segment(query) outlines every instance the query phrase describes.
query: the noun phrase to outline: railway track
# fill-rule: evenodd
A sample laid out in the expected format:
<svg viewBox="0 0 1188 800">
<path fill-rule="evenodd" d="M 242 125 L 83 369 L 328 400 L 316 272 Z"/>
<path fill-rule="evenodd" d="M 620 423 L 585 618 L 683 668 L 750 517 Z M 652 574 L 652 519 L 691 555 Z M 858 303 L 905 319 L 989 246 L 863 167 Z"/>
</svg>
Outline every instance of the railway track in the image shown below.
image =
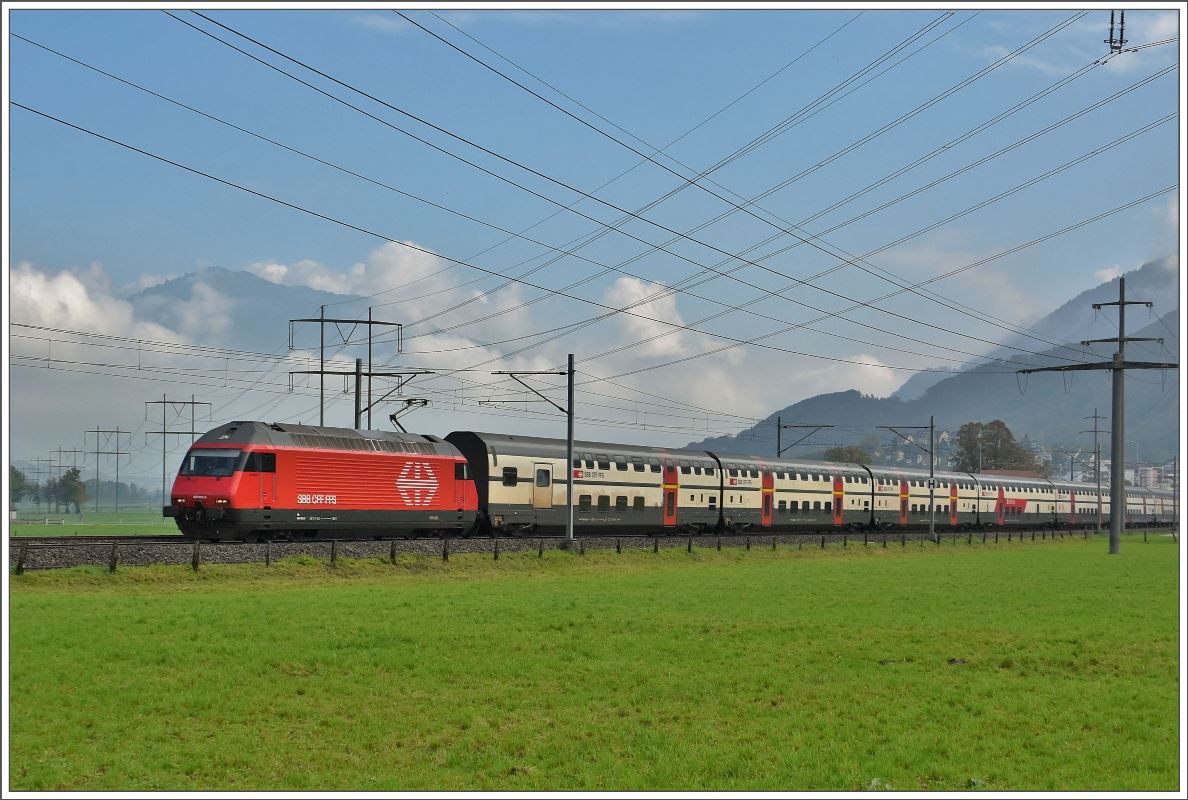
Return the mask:
<svg viewBox="0 0 1188 800">
<path fill-rule="evenodd" d="M 263 542 L 190 540 L 179 536 L 122 536 L 10 537 L 10 569 L 18 572 L 82 566 L 101 566 L 113 572 L 121 566 L 188 565 L 197 570 L 202 563 L 264 563 L 295 556 L 315 557 L 335 566 L 338 558 L 390 558 L 410 555 L 448 559 L 450 553 L 483 553 L 496 558 L 502 553 L 558 549 L 562 536 L 511 538 L 476 537 L 447 539 L 335 539 Z M 645 535 L 620 535 L 616 537 L 581 537 L 576 541 L 580 553 L 590 550 L 702 550 L 726 547 L 752 549 L 850 547 L 954 546 L 978 543 L 1009 545 L 1022 542 L 1089 538 L 1090 531 L 1037 529 L 1024 531 L 1016 530 L 945 532 L 933 538 L 926 531 L 794 533 L 776 534 L 749 533 L 657 536 Z"/>
</svg>

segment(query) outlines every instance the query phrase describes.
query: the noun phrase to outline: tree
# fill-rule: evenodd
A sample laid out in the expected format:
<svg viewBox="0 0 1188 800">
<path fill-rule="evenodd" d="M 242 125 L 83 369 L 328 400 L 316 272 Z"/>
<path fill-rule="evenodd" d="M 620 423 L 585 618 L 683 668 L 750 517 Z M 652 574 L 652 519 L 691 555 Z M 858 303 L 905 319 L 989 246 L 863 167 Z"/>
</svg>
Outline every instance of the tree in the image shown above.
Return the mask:
<svg viewBox="0 0 1188 800">
<path fill-rule="evenodd" d="M 961 426 L 956 435 L 956 462 L 955 467 L 958 471 L 973 472 L 990 469 L 1009 469 L 1039 471 L 1039 467 L 1033 454 L 1018 444 L 1008 426 L 1002 420 L 995 420 L 988 423 L 970 422 Z"/>
<path fill-rule="evenodd" d="M 48 513 L 51 501 L 54 506 L 54 512 L 59 513 L 61 509 L 62 499 L 59 479 L 54 478 L 48 478 L 45 482 L 43 488 L 43 495 L 46 501 Z"/>
<path fill-rule="evenodd" d="M 860 446 L 836 446 L 826 450 L 823 455 L 824 460 L 835 462 L 868 464 L 873 460 L 869 451 Z"/>
<path fill-rule="evenodd" d="M 10 477 L 9 487 L 11 508 L 15 509 L 16 503 L 23 499 L 25 495 L 30 492 L 30 486 L 25 474 L 14 466 L 10 465 L 9 473 Z"/>
<path fill-rule="evenodd" d="M 75 508 L 75 513 L 81 513 L 81 504 L 87 501 L 87 493 L 86 486 L 80 478 L 80 469 L 72 468 L 64 473 L 59 483 L 59 489 L 64 502 L 69 510 L 69 504 L 73 504 Z"/>
</svg>

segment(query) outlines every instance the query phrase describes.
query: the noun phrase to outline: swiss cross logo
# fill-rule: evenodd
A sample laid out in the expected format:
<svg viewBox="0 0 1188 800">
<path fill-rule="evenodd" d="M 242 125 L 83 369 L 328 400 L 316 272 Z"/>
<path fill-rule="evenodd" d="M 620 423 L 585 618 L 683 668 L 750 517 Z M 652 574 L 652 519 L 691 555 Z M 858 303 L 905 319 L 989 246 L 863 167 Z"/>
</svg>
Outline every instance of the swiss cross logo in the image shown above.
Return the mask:
<svg viewBox="0 0 1188 800">
<path fill-rule="evenodd" d="M 574 469 L 573 472 L 573 476 L 575 479 L 579 479 L 583 478 L 583 470 Z"/>
<path fill-rule="evenodd" d="M 435 497 L 439 487 L 438 481 L 431 466 L 424 462 L 409 462 L 404 464 L 396 481 L 396 485 L 400 495 L 405 504 L 412 506 L 429 506 Z"/>
<path fill-rule="evenodd" d="M 731 477 L 730 481 L 730 485 L 737 485 L 737 479 Z"/>
</svg>

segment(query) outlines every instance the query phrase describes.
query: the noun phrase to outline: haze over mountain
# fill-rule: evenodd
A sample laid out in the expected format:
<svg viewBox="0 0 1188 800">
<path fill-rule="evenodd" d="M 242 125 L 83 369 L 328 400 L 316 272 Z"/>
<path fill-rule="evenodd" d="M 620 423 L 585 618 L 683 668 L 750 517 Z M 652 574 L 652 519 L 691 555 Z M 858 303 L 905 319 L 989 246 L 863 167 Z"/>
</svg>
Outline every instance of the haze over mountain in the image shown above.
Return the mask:
<svg viewBox="0 0 1188 800">
<path fill-rule="evenodd" d="M 919 374 L 891 397 L 873 397 L 854 389 L 816 395 L 772 413 L 764 421 L 733 436 L 715 437 L 692 443 L 688 446 L 724 452 L 772 454 L 775 448 L 775 427 L 777 416 L 785 423 L 851 426 L 861 430 L 832 429 L 818 433 L 815 442 L 855 443 L 872 434 L 877 425 L 926 425 L 931 414 L 935 416 L 938 429 L 954 430 L 965 422 L 1003 419 L 1018 439 L 1026 435 L 1048 446 L 1092 446 L 1092 436 L 1080 433 L 1093 423 L 1083 418 L 1097 412 L 1108 416 L 1112 398 L 1109 371 L 1053 373 L 1016 376 L 1014 364 L 990 363 L 958 375 Z M 1126 435 L 1129 459 L 1135 459 L 1135 444 L 1143 464 L 1169 460 L 1177 451 L 1179 428 L 1179 377 L 1175 370 L 1129 372 L 1126 377 Z M 1130 306 L 1127 336 L 1164 338 L 1166 351 L 1154 343 L 1131 343 L 1126 354 L 1133 360 L 1175 361 L 1179 343 L 1177 260 L 1172 256 L 1147 263 L 1127 275 L 1127 297 L 1152 301 L 1161 315 L 1152 322 L 1145 309 Z M 1095 316 L 1091 303 L 1117 300 L 1118 284 L 1116 277 L 1075 297 L 1029 328 L 1050 338 L 1072 342 L 1118 335 L 1112 310 Z M 996 356 L 1035 363 L 1055 364 L 1060 362 L 1001 349 Z M 1108 360 L 1112 348 L 1106 344 L 1084 360 Z M 1028 347 L 1046 354 L 1070 356 L 1068 350 Z M 796 452 L 805 458 L 821 449 L 801 446 Z M 1108 437 L 1102 437 L 1104 458 L 1108 450 Z"/>
</svg>

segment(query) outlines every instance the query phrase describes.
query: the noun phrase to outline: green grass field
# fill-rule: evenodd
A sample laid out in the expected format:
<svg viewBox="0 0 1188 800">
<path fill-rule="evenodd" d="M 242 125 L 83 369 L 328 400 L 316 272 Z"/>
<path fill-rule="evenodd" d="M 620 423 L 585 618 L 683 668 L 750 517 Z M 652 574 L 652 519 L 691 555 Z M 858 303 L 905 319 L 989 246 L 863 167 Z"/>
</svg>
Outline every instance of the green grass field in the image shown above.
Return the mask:
<svg viewBox="0 0 1188 800">
<path fill-rule="evenodd" d="M 11 536 L 58 536 L 103 535 L 113 533 L 118 528 L 120 533 L 130 535 L 158 535 L 179 533 L 174 520 L 162 518 L 160 508 L 131 507 L 118 510 L 103 508 L 97 512 L 84 507 L 81 514 L 50 513 L 30 507 L 17 510 L 17 520 L 38 520 L 38 522 L 10 522 L 9 527 Z M 41 521 L 50 520 L 50 525 Z"/>
<path fill-rule="evenodd" d="M 447 565 L 429 557 L 340 562 L 337 571 L 310 557 L 273 564 L 123 569 L 114 575 L 87 569 L 13 576 L 11 586 L 11 789 L 16 790 L 436 790 L 491 789 L 720 790 L 1176 790 L 1178 761 L 1177 548 L 1166 536 L 1128 536 L 1119 557 L 1107 557 L 1104 539 L 1011 544 L 764 550 L 556 553 L 453 556 Z"/>
</svg>

